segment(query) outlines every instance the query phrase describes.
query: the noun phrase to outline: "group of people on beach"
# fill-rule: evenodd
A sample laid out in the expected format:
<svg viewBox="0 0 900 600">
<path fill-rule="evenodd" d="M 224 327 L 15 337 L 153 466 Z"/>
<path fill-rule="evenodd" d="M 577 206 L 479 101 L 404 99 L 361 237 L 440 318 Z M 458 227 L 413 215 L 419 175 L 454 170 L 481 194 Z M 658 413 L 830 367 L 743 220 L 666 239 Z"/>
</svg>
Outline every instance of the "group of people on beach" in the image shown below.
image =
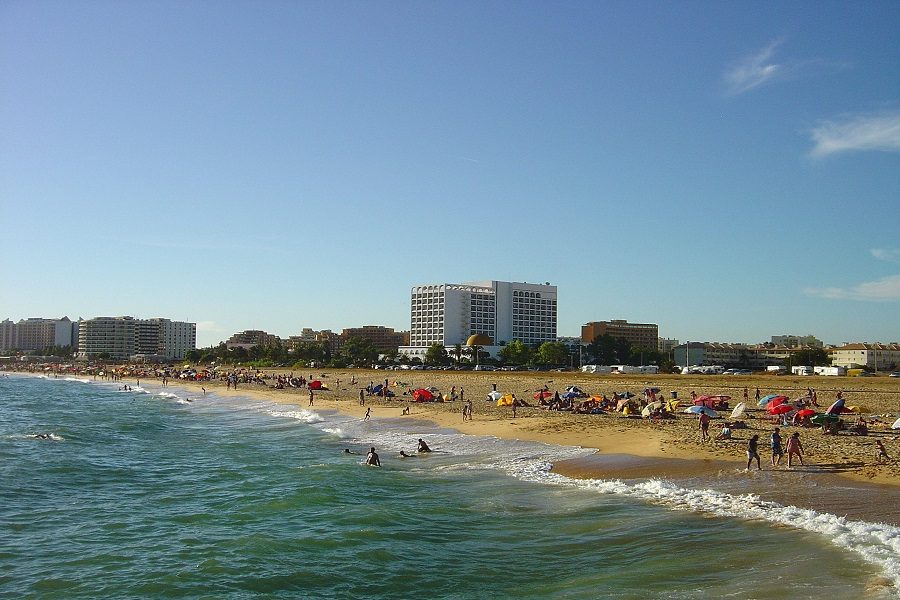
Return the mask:
<svg viewBox="0 0 900 600">
<path fill-rule="evenodd" d="M 364 465 L 380 467 L 382 463 L 374 445 L 365 456 Z M 432 450 L 424 439 L 418 437 L 417 453 L 422 454 L 431 453 Z M 404 451 L 406 450 L 399 450 L 399 458 L 409 458 L 412 456 Z M 346 447 L 343 453 L 348 454 L 357 454 Z"/>
<path fill-rule="evenodd" d="M 779 427 L 775 427 L 773 431 L 770 435 L 769 441 L 771 453 L 771 465 L 773 469 L 779 466 L 786 450 L 788 457 L 788 468 L 792 468 L 795 457 L 801 465 L 804 465 L 803 458 L 803 448 L 800 438 L 800 432 L 792 432 L 783 449 L 781 432 Z M 753 461 L 755 460 L 758 470 L 761 470 L 761 461 L 758 449 L 759 435 L 755 434 L 748 440 L 747 451 L 747 465 L 746 469 L 750 470 Z"/>
</svg>

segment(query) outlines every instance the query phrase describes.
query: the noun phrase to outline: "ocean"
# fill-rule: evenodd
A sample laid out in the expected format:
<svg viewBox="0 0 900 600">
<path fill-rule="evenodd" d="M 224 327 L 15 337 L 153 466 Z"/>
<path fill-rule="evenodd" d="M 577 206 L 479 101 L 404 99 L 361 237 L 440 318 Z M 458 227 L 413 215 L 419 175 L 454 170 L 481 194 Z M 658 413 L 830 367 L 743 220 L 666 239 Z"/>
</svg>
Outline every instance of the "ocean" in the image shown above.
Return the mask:
<svg viewBox="0 0 900 600">
<path fill-rule="evenodd" d="M 757 497 L 663 481 L 572 480 L 548 470 L 554 461 L 585 456 L 585 449 L 463 435 L 419 421 L 358 418 L 244 397 L 226 397 L 149 384 L 125 392 L 118 384 L 91 380 L 0 376 L 0 598 L 708 598 L 895 598 L 900 588 L 900 528 L 764 501 Z M 383 466 L 379 469 L 361 464 L 370 445 L 377 447 Z M 402 459 L 399 450 L 414 454 L 421 436 L 436 452 Z"/>
</svg>

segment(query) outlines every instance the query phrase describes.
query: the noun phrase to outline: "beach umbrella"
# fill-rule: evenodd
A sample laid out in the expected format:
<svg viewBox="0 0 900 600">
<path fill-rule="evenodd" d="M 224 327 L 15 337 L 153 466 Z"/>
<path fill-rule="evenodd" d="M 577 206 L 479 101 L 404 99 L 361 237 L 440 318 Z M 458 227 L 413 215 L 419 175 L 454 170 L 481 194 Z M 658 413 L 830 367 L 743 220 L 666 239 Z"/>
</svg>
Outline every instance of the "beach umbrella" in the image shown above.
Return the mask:
<svg viewBox="0 0 900 600">
<path fill-rule="evenodd" d="M 323 385 L 321 381 L 317 380 L 313 380 L 308 383 L 308 388 L 312 390 L 317 390 L 322 389 Z"/>
<path fill-rule="evenodd" d="M 900 418 L 899 418 L 891 425 L 891 429 L 893 430 L 897 430 L 900 429 Z"/>
<path fill-rule="evenodd" d="M 534 394 L 533 397 L 535 400 L 539 400 L 547 398 L 552 396 L 553 394 L 551 392 L 547 391 L 539 391 Z"/>
<path fill-rule="evenodd" d="M 845 405 L 845 400 L 841 398 L 835 401 L 826 411 L 825 415 L 836 415 L 841 412 Z"/>
<path fill-rule="evenodd" d="M 746 405 L 742 402 L 734 408 L 731 414 L 730 419 L 738 419 L 743 417 L 746 409 Z"/>
<path fill-rule="evenodd" d="M 433 401 L 434 397 L 431 392 L 425 389 L 419 389 L 415 390 L 412 395 L 415 402 L 422 402 Z"/>
<path fill-rule="evenodd" d="M 650 403 L 642 409 L 641 414 L 642 416 L 647 417 L 656 409 L 662 408 L 664 402 L 660 401 L 656 401 Z"/>
<path fill-rule="evenodd" d="M 573 391 L 569 391 L 562 394 L 561 397 L 565 399 L 571 399 L 578 398 L 579 394 L 578 393 Z"/>
<path fill-rule="evenodd" d="M 779 394 L 768 394 L 760 399 L 758 403 L 758 407 L 762 408 L 763 407 L 771 400 L 779 396 Z"/>
<path fill-rule="evenodd" d="M 493 391 L 487 394 L 489 400 L 494 401 L 495 401 L 502 397 L 503 395 L 501 392 L 497 391 Z"/>
<path fill-rule="evenodd" d="M 497 406 L 512 406 L 514 400 L 512 395 L 507 393 L 503 395 L 497 399 Z"/>
<path fill-rule="evenodd" d="M 712 397 L 708 395 L 702 395 L 694 398 L 693 403 L 694 405 L 705 406 L 711 406 L 712 401 Z"/>
<path fill-rule="evenodd" d="M 796 416 L 799 416 L 800 418 L 809 417 L 813 416 L 816 412 L 811 409 L 802 409 L 797 412 Z"/>
<path fill-rule="evenodd" d="M 785 396 L 779 396 L 769 401 L 765 406 L 765 409 L 768 411 L 773 408 L 777 406 L 784 405 L 786 400 Z"/>
<path fill-rule="evenodd" d="M 839 416 L 835 414 L 823 414 L 819 413 L 821 414 L 816 414 L 811 418 L 811 422 L 817 425 L 821 425 L 827 422 L 835 422 L 840 420 Z"/>
<path fill-rule="evenodd" d="M 794 407 L 790 404 L 779 404 L 771 407 L 767 407 L 766 411 L 770 414 L 774 415 L 778 415 L 788 413 L 794 410 Z"/>
<path fill-rule="evenodd" d="M 710 408 L 703 406 L 695 405 L 685 409 L 684 413 L 697 414 L 704 413 L 711 417 L 718 417 L 718 413 L 714 410 Z"/>
<path fill-rule="evenodd" d="M 636 395 L 628 391 L 624 391 L 626 392 L 619 393 L 617 394 L 619 398 L 623 398 L 627 399 L 635 396 Z"/>
</svg>

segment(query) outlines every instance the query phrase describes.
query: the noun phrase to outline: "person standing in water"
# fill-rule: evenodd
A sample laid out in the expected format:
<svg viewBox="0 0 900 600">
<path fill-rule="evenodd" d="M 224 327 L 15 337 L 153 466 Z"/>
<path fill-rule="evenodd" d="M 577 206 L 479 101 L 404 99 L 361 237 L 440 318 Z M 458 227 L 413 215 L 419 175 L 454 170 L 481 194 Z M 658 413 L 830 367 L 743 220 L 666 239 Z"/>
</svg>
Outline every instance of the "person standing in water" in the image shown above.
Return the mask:
<svg viewBox="0 0 900 600">
<path fill-rule="evenodd" d="M 376 452 L 375 447 L 372 447 L 367 455 L 365 463 L 367 465 L 380 467 L 381 465 L 379 457 Z"/>
<path fill-rule="evenodd" d="M 757 464 L 758 470 L 761 470 L 760 457 L 758 453 L 758 443 L 759 435 L 753 435 L 748 442 L 747 453 L 748 460 L 746 469 L 749 471 L 753 460 L 755 459 Z"/>
<path fill-rule="evenodd" d="M 780 429 L 776 427 L 770 437 L 770 444 L 772 456 L 771 462 L 773 467 L 775 467 L 779 465 L 783 455 L 782 445 L 782 439 L 780 433 Z"/>
<path fill-rule="evenodd" d="M 802 458 L 803 448 L 799 436 L 800 436 L 799 432 L 794 432 L 789 438 L 786 444 L 786 448 L 788 459 L 788 468 L 792 467 L 792 461 L 795 454 L 801 465 L 804 465 Z"/>
</svg>

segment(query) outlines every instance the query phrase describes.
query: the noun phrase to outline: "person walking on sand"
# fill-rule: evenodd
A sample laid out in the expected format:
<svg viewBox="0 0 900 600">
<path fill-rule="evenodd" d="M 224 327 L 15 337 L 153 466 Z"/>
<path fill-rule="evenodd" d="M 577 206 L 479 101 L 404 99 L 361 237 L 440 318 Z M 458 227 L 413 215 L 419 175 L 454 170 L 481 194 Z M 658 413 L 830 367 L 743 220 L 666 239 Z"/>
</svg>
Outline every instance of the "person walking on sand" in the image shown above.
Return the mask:
<svg viewBox="0 0 900 600">
<path fill-rule="evenodd" d="M 309 401 L 308 406 L 313 406 L 314 404 L 314 393 L 312 389 L 311 388 L 308 392 L 309 396 Z"/>
<path fill-rule="evenodd" d="M 710 437 L 709 435 L 710 417 L 706 412 L 701 412 L 698 419 L 698 424 L 701 435 L 701 442 L 709 441 Z"/>
<path fill-rule="evenodd" d="M 747 458 L 748 458 L 746 470 L 749 471 L 753 460 L 755 459 L 758 469 L 761 470 L 761 464 L 760 457 L 758 453 L 758 443 L 759 435 L 753 435 L 748 442 L 747 449 Z"/>
<path fill-rule="evenodd" d="M 770 444 L 772 457 L 771 460 L 772 466 L 775 467 L 779 465 L 783 455 L 782 440 L 780 433 L 780 429 L 776 427 L 770 437 Z"/>
<path fill-rule="evenodd" d="M 364 390 L 360 387 L 359 394 L 359 403 L 361 406 L 365 404 L 365 397 Z"/>
<path fill-rule="evenodd" d="M 803 449 L 800 441 L 799 432 L 794 432 L 789 438 L 786 444 L 786 449 L 788 457 L 788 467 L 792 468 L 792 461 L 795 454 L 801 465 L 804 465 L 802 458 Z"/>
<path fill-rule="evenodd" d="M 370 419 L 371 407 L 367 407 L 367 409 L 363 420 L 366 421 Z"/>
<path fill-rule="evenodd" d="M 879 463 L 886 462 L 890 460 L 885 448 L 881 440 L 877 440 L 875 443 L 876 448 L 875 453 L 876 462 Z"/>
<path fill-rule="evenodd" d="M 756 387 L 755 392 L 755 401 L 758 403 L 760 399 L 760 391 L 758 387 Z"/>
</svg>

